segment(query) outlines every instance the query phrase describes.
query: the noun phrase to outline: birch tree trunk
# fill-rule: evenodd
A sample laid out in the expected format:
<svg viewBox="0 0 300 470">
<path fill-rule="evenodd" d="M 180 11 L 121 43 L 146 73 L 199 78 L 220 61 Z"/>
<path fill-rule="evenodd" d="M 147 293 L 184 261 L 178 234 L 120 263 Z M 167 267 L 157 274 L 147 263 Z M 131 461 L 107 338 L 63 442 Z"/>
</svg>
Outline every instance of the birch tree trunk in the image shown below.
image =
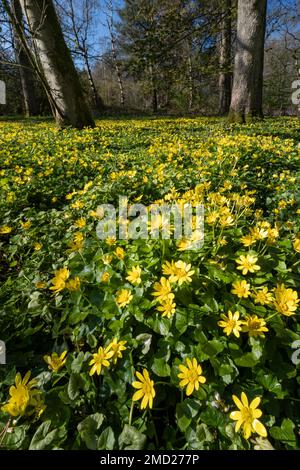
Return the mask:
<svg viewBox="0 0 300 470">
<path fill-rule="evenodd" d="M 31 63 L 25 50 L 21 43 L 17 33 L 16 29 L 13 24 L 13 29 L 14 45 L 16 60 L 19 66 L 19 69 L 21 84 L 23 99 L 25 115 L 28 116 L 35 116 L 39 114 L 38 104 L 35 91 L 35 83 L 34 74 Z M 19 23 L 21 28 L 23 26 L 23 18 L 22 9 L 19 0 L 13 0 L 13 8 L 15 15 L 16 19 Z"/>
<path fill-rule="evenodd" d="M 266 24 L 266 14 L 267 0 L 238 0 L 237 44 L 235 56 L 234 75 L 232 95 L 229 117 L 230 121 L 239 122 L 245 122 L 254 118 L 263 118 L 262 102 L 263 82 L 264 44 Z"/>
<path fill-rule="evenodd" d="M 90 111 L 85 101 L 78 75 L 71 57 L 70 51 L 66 45 L 56 11 L 52 0 L 20 0 L 24 16 L 27 20 L 36 49 L 41 68 L 48 85 L 48 93 L 51 93 L 51 99 L 53 114 L 58 125 L 63 127 L 70 125 L 77 128 L 82 128 L 86 126 L 94 126 L 94 122 Z"/>
<path fill-rule="evenodd" d="M 219 64 L 220 68 L 219 81 L 219 114 L 224 115 L 228 114 L 230 107 L 232 82 L 231 61 L 232 26 L 231 14 L 232 0 L 223 0 L 220 45 L 220 60 Z"/>
</svg>

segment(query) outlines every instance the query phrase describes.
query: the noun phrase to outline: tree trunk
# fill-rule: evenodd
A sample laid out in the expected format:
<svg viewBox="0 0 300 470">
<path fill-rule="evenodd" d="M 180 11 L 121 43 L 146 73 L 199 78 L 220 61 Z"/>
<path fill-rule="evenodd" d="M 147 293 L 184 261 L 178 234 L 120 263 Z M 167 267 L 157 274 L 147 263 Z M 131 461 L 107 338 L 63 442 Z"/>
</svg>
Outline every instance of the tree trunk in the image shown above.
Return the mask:
<svg viewBox="0 0 300 470">
<path fill-rule="evenodd" d="M 151 63 L 150 68 L 151 85 L 152 91 L 152 110 L 155 115 L 158 111 L 158 99 L 157 92 L 156 77 L 153 69 L 153 65 Z"/>
<path fill-rule="evenodd" d="M 230 106 L 231 94 L 232 77 L 231 66 L 231 49 L 232 25 L 231 16 L 232 0 L 223 0 L 222 17 L 221 27 L 220 48 L 220 64 L 219 85 L 219 114 L 224 115 L 228 114 Z"/>
<path fill-rule="evenodd" d="M 88 57 L 87 53 L 85 51 L 84 56 L 84 58 L 86 66 L 86 69 L 90 86 L 93 95 L 93 99 L 95 106 L 98 111 L 103 111 L 105 108 L 104 104 L 101 98 L 98 93 L 92 74 Z"/>
<path fill-rule="evenodd" d="M 108 23 L 108 27 L 110 32 L 111 42 L 111 47 L 113 59 L 117 76 L 117 79 L 120 92 L 120 102 L 122 107 L 126 106 L 125 105 L 125 96 L 123 83 L 121 71 L 117 60 L 116 43 L 113 31 L 112 17 L 111 19 Z"/>
<path fill-rule="evenodd" d="M 254 118 L 263 118 L 262 103 L 263 77 L 264 51 L 264 44 L 266 24 L 266 14 L 267 0 L 238 0 L 237 46 L 235 57 L 234 76 L 232 96 L 230 111 L 229 116 L 230 121 L 243 123 Z"/>
<path fill-rule="evenodd" d="M 27 20 L 36 49 L 42 70 L 48 85 L 47 93 L 52 95 L 50 101 L 55 119 L 58 125 L 63 127 L 70 125 L 77 128 L 82 128 L 86 126 L 94 126 L 94 122 L 89 109 L 85 101 L 82 88 L 69 50 L 66 45 L 58 18 L 52 0 L 20 0 L 24 15 Z"/>
<path fill-rule="evenodd" d="M 39 108 L 35 92 L 35 82 L 34 75 L 30 61 L 25 50 L 22 45 L 17 33 L 16 29 L 13 24 L 14 49 L 15 49 L 16 60 L 19 66 L 19 70 L 23 97 L 24 109 L 26 116 L 35 116 L 39 114 Z M 22 9 L 19 0 L 13 0 L 13 8 L 15 15 L 16 19 L 19 23 L 23 29 L 23 18 Z"/>
</svg>

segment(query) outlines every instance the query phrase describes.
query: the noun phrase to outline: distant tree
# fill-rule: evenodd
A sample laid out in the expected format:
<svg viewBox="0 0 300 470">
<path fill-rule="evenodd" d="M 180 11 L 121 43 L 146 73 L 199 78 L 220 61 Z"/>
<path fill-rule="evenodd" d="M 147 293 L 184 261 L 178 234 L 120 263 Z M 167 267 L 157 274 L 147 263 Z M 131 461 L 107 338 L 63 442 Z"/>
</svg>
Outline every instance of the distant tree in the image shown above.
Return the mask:
<svg viewBox="0 0 300 470">
<path fill-rule="evenodd" d="M 38 100 L 36 94 L 36 89 L 34 72 L 28 56 L 24 48 L 14 25 L 13 25 L 14 46 L 17 64 L 19 69 L 22 91 L 25 115 L 28 116 L 34 116 L 39 114 Z M 16 20 L 23 31 L 24 36 L 25 36 L 23 16 L 21 5 L 19 0 L 13 0 L 13 10 Z"/>
<path fill-rule="evenodd" d="M 267 0 L 238 0 L 237 40 L 235 56 L 234 73 L 232 96 L 229 117 L 231 121 L 244 122 L 255 117 L 258 118 L 263 118 L 262 101 L 263 79 L 264 53 L 264 45 L 266 25 L 266 18 Z"/>
<path fill-rule="evenodd" d="M 226 115 L 229 111 L 231 98 L 232 82 L 232 59 L 231 61 L 232 53 L 232 0 L 221 0 L 221 24 L 219 54 L 220 54 L 219 63 L 220 68 L 219 79 L 219 115 Z"/>
<path fill-rule="evenodd" d="M 27 20 L 29 31 L 34 47 L 36 54 L 32 53 L 22 29 L 19 24 L 15 14 L 7 0 L 1 0 L 7 12 L 24 49 L 28 56 L 30 61 L 46 91 L 52 111 L 56 121 L 59 126 L 66 126 L 70 125 L 77 128 L 81 128 L 87 126 L 93 126 L 94 122 L 89 109 L 85 101 L 80 81 L 69 51 L 66 45 L 58 18 L 52 0 L 20 0 L 24 16 Z"/>
<path fill-rule="evenodd" d="M 57 0 L 59 14 L 63 29 L 64 34 L 66 38 L 72 53 L 83 65 L 86 72 L 92 96 L 93 106 L 99 111 L 103 111 L 105 107 L 102 99 L 97 89 L 92 72 L 92 67 L 95 60 L 93 31 L 95 27 L 97 15 L 99 14 L 99 6 L 96 0 Z"/>
</svg>

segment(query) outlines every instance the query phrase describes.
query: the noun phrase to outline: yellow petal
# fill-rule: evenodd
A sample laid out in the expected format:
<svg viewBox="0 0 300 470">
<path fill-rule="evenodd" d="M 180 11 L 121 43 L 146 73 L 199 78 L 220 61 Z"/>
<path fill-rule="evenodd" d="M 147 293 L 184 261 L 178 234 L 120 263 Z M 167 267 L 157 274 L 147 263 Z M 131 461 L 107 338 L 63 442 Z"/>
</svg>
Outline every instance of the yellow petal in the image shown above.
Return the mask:
<svg viewBox="0 0 300 470">
<path fill-rule="evenodd" d="M 137 389 L 141 389 L 143 386 L 144 385 L 140 382 L 136 381 L 135 380 L 132 384 L 133 387 Z"/>
<path fill-rule="evenodd" d="M 136 372 L 136 375 L 138 379 L 142 382 L 146 381 L 145 380 L 143 376 L 140 372 Z"/>
<path fill-rule="evenodd" d="M 193 393 L 194 389 L 194 387 L 193 383 L 189 383 L 187 386 L 186 393 L 187 396 L 189 396 Z"/>
<path fill-rule="evenodd" d="M 243 405 L 242 403 L 237 396 L 233 395 L 232 394 L 232 398 L 237 407 L 241 410 L 242 410 L 244 406 Z"/>
<path fill-rule="evenodd" d="M 230 413 L 230 418 L 233 420 L 237 421 L 241 419 L 241 412 L 239 411 L 234 411 Z"/>
<path fill-rule="evenodd" d="M 148 394 L 144 396 L 141 404 L 141 409 L 145 409 L 147 406 L 149 397 Z"/>
<path fill-rule="evenodd" d="M 246 407 L 250 406 L 249 405 L 248 399 L 245 393 L 243 392 L 242 391 L 241 398 L 242 404 Z"/>
<path fill-rule="evenodd" d="M 267 432 L 265 427 L 264 426 L 258 419 L 254 419 L 253 423 L 252 424 L 253 428 L 257 434 L 262 437 L 266 437 L 267 436 Z"/>
<path fill-rule="evenodd" d="M 253 410 L 256 409 L 259 405 L 261 401 L 260 397 L 256 397 L 255 400 L 254 398 L 250 404 L 250 408 Z"/>
<path fill-rule="evenodd" d="M 132 398 L 133 401 L 137 401 L 141 399 L 144 395 L 144 394 L 143 390 L 139 390 L 135 392 Z"/>
</svg>

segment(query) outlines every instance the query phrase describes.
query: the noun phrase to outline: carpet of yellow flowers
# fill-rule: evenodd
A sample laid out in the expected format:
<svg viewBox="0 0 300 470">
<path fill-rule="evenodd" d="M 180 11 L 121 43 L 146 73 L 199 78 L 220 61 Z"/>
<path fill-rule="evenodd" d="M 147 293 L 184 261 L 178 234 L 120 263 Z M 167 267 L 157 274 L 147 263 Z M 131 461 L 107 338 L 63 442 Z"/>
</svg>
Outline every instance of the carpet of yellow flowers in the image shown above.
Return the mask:
<svg viewBox="0 0 300 470">
<path fill-rule="evenodd" d="M 300 120 L 289 118 L 272 119 L 246 126 L 234 126 L 217 119 L 141 119 L 99 120 L 96 128 L 81 131 L 56 129 L 51 121 L 0 121 L 0 339 L 6 343 L 7 365 L 0 365 L 0 447 L 11 449 L 299 449 L 300 349 L 299 304 L 297 289 L 300 278 L 300 165 Z M 95 229 L 102 214 L 96 208 L 103 203 L 118 205 L 118 195 L 128 196 L 130 203 L 205 204 L 205 238 L 203 248 L 190 250 L 190 240 L 139 240 L 98 239 Z"/>
</svg>

